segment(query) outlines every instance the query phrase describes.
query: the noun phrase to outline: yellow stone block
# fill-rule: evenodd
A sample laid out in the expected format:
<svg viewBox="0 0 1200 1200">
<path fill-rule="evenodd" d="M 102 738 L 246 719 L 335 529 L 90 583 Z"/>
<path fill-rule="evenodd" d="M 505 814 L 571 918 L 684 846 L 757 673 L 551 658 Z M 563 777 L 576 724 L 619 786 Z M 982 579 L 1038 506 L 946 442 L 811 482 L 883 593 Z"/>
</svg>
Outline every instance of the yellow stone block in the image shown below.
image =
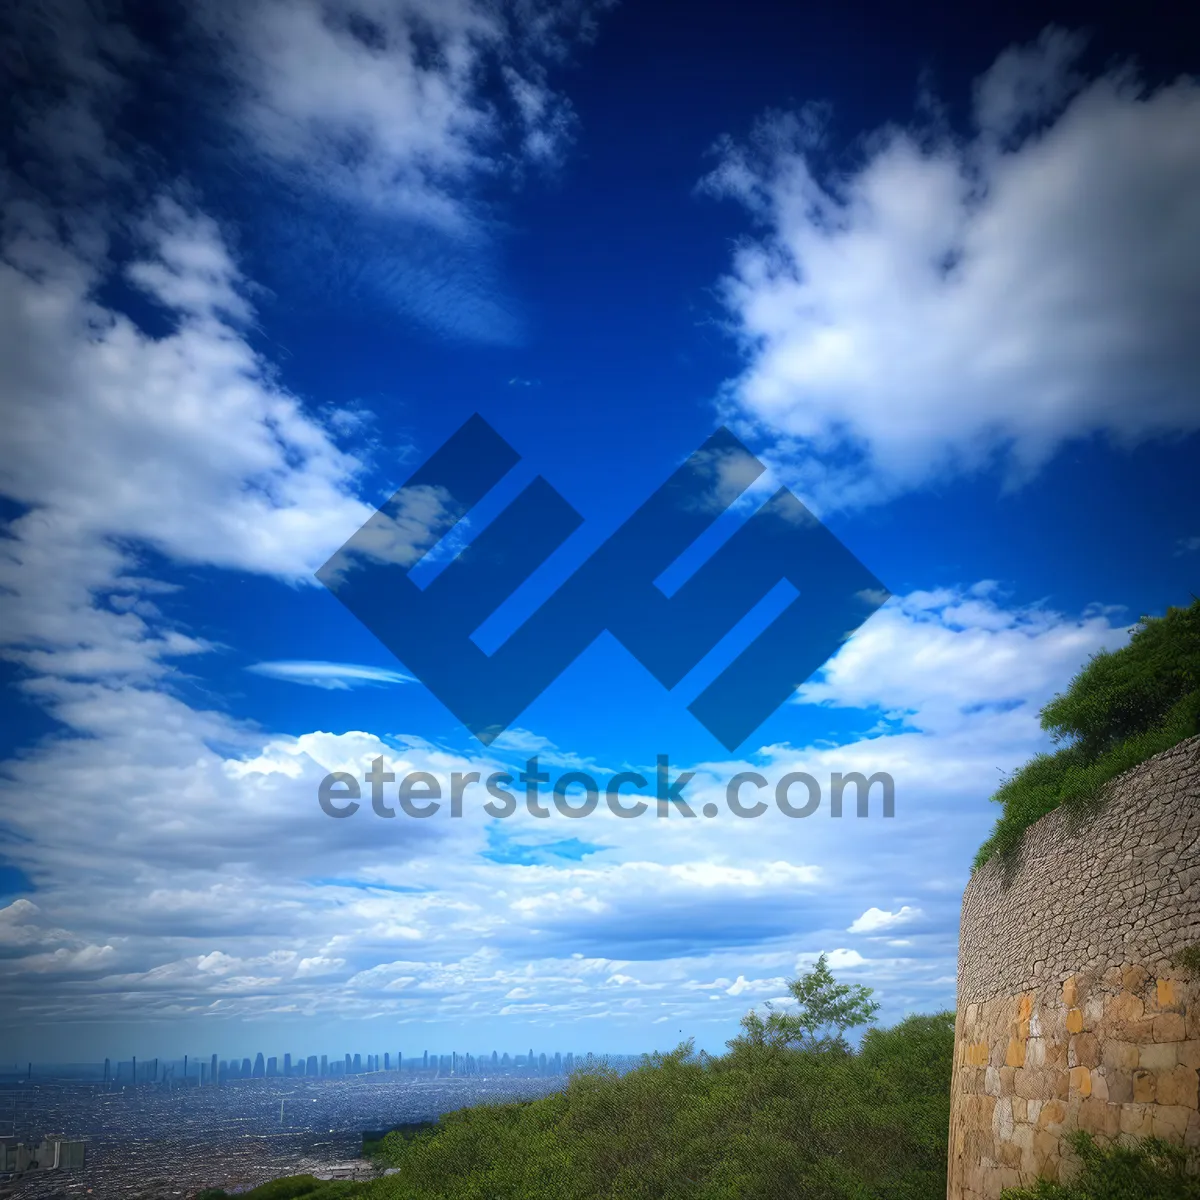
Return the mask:
<svg viewBox="0 0 1200 1200">
<path fill-rule="evenodd" d="M 1038 1126 L 1045 1130 L 1056 1130 L 1065 1121 L 1067 1113 L 1067 1107 L 1063 1100 L 1053 1099 L 1042 1104 L 1038 1117 Z"/>
<path fill-rule="evenodd" d="M 1066 1021 L 1066 1028 L 1069 1034 L 1076 1034 L 1082 1032 L 1084 1027 L 1083 1016 L 1082 1009 L 1075 1007 L 1068 1010 Z"/>
<path fill-rule="evenodd" d="M 1070 977 L 1063 983 L 1062 992 L 1064 1005 L 1068 1008 L 1075 1008 L 1078 1004 L 1078 985 L 1075 977 Z"/>
<path fill-rule="evenodd" d="M 1091 1076 L 1088 1068 L 1077 1067 L 1070 1069 L 1070 1087 L 1071 1091 L 1087 1098 L 1091 1093 Z"/>
<path fill-rule="evenodd" d="M 1024 1065 L 1025 1057 L 1025 1043 L 1018 1039 L 1010 1039 L 1006 1050 L 1005 1065 L 1012 1067 L 1020 1067 Z"/>
<path fill-rule="evenodd" d="M 1169 1008 L 1178 1004 L 1178 990 L 1174 981 L 1160 978 L 1156 982 L 1156 997 L 1159 1008 Z"/>
<path fill-rule="evenodd" d="M 1018 1021 L 1028 1021 L 1032 1012 L 1033 998 L 1032 994 L 1027 993 L 1021 996 L 1018 1003 Z"/>
</svg>

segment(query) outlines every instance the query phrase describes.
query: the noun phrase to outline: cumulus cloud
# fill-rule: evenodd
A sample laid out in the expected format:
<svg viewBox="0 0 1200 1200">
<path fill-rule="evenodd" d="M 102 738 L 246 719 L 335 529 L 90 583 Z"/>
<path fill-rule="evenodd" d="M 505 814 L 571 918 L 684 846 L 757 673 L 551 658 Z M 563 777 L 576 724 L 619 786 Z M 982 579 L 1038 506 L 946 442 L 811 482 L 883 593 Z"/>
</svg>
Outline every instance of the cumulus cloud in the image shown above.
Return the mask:
<svg viewBox="0 0 1200 1200">
<path fill-rule="evenodd" d="M 1103 435 L 1122 445 L 1200 430 L 1194 383 L 1200 368 L 1200 151 L 1192 132 L 1200 120 L 1200 84 L 1188 77 L 1152 90 L 1124 67 L 1088 81 L 1073 69 L 1080 40 L 1052 29 L 1033 46 L 1008 50 L 975 85 L 973 132 L 959 139 L 939 127 L 887 128 L 868 141 L 861 160 L 832 177 L 818 172 L 825 118 L 820 108 L 766 117 L 748 144 L 722 143 L 720 164 L 704 182 L 709 191 L 741 200 L 763 228 L 741 244 L 721 288 L 748 363 L 724 394 L 730 420 L 772 437 L 790 480 L 826 509 L 873 503 L 936 480 L 1000 465 L 1011 484 L 1030 476 L 1071 440 Z"/>
<path fill-rule="evenodd" d="M 906 923 L 921 915 L 920 910 L 903 904 L 897 911 L 884 910 L 873 906 L 860 915 L 848 928 L 848 932 L 857 933 L 873 933 Z"/>
</svg>

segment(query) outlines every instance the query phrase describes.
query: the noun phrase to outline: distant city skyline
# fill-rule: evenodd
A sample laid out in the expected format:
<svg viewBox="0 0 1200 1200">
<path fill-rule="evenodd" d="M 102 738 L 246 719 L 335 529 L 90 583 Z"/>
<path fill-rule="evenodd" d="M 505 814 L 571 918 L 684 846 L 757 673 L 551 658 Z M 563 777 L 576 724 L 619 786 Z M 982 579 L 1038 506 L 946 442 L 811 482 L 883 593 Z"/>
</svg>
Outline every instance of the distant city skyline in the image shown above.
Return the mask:
<svg viewBox="0 0 1200 1200">
<path fill-rule="evenodd" d="M 95 1061 L 30 1060 L 0 1065 L 0 1079 L 19 1081 L 23 1079 L 82 1079 L 113 1084 L 178 1084 L 182 1086 L 212 1086 L 215 1074 L 216 1084 L 260 1079 L 313 1078 L 332 1079 L 381 1074 L 482 1075 L 495 1074 L 564 1075 L 591 1059 L 630 1060 L 640 1055 L 605 1055 L 590 1051 L 536 1051 L 531 1047 L 524 1052 L 501 1051 L 497 1048 L 485 1051 L 422 1051 L 411 1056 L 402 1052 L 346 1052 L 342 1055 L 316 1055 L 270 1054 L 260 1051 L 251 1056 L 189 1055 L 174 1057 L 110 1057 Z"/>
</svg>

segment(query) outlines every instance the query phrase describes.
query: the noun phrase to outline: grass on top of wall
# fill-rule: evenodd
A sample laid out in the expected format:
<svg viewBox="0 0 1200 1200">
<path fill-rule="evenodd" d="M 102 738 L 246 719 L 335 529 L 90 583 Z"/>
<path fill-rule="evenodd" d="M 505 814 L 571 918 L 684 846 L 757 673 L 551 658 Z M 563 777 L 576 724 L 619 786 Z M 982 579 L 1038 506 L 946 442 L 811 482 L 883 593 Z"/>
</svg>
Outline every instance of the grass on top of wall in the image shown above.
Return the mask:
<svg viewBox="0 0 1200 1200">
<path fill-rule="evenodd" d="M 1041 724 L 1059 746 L 1055 752 L 1040 754 L 1008 777 L 992 798 L 1004 811 L 973 862 L 976 869 L 994 856 L 1011 854 L 1020 844 L 1026 827 L 1061 805 L 1079 805 L 1098 800 L 1104 785 L 1128 769 L 1200 732 L 1200 599 L 1186 608 L 1170 608 L 1162 618 L 1143 618 L 1126 647 L 1093 656 L 1068 687 L 1041 710 Z"/>
</svg>

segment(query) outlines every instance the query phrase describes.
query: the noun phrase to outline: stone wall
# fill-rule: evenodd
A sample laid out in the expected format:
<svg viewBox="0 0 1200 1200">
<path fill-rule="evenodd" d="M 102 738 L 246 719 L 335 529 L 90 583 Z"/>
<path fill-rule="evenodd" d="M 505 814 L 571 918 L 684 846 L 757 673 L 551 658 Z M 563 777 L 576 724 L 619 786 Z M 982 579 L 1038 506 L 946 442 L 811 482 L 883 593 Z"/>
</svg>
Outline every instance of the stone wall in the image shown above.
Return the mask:
<svg viewBox="0 0 1200 1200">
<path fill-rule="evenodd" d="M 949 1200 L 995 1200 L 1003 1188 L 1071 1174 L 1074 1158 L 1063 1137 L 1075 1128 L 1091 1131 L 1101 1139 L 1129 1139 L 1154 1135 L 1199 1146 L 1200 978 L 1170 963 L 1173 953 L 1200 943 L 1200 741 L 1198 736 L 1140 765 L 1110 784 L 1097 811 L 1086 816 L 1060 808 L 1027 829 L 1019 855 L 1006 864 L 994 859 L 975 872 L 963 896 L 947 1193 Z"/>
</svg>

